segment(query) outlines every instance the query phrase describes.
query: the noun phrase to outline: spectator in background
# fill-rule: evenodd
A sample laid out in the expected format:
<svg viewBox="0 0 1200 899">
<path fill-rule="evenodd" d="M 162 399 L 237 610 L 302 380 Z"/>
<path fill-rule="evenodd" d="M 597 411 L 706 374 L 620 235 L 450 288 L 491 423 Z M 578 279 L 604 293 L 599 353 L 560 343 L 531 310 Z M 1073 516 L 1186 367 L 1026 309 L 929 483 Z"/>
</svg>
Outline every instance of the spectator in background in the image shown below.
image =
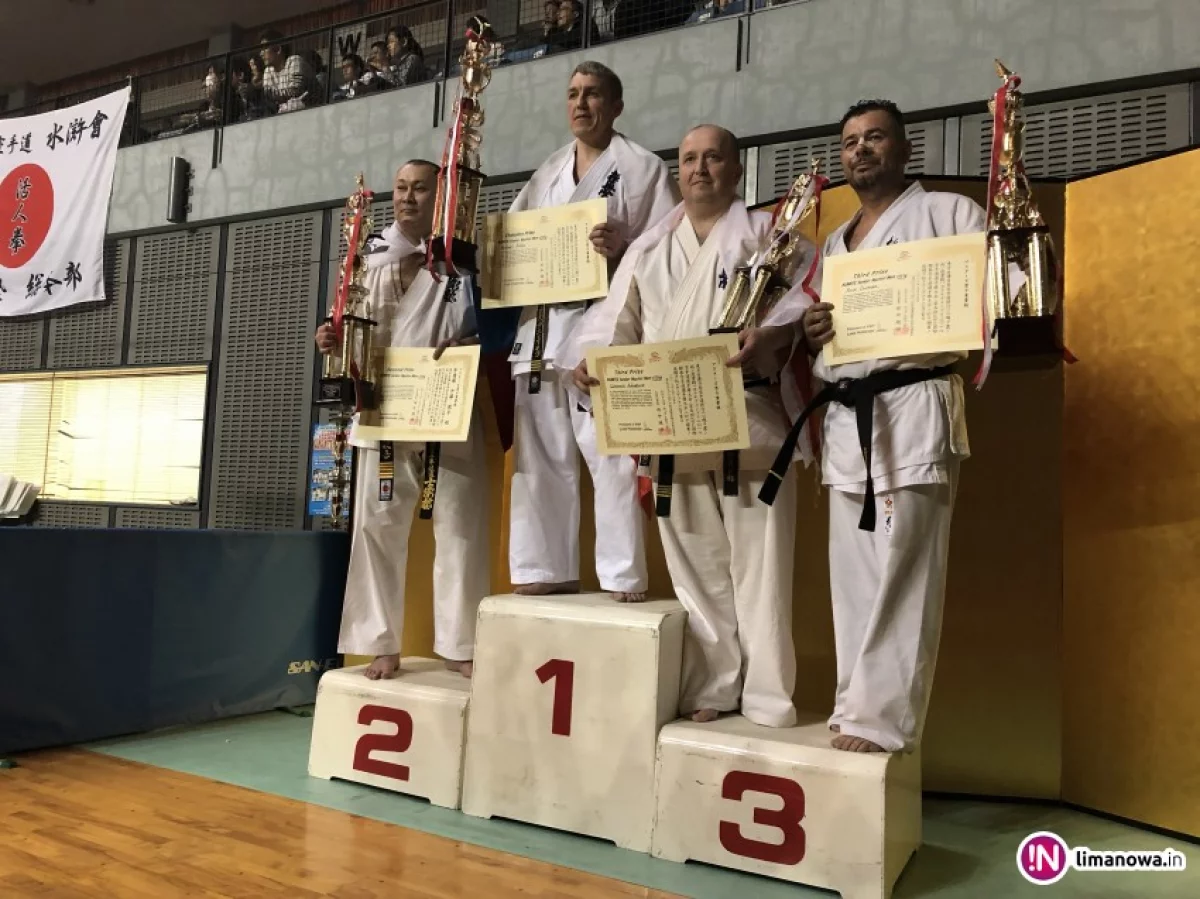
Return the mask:
<svg viewBox="0 0 1200 899">
<path fill-rule="evenodd" d="M 283 36 L 272 30 L 263 33 L 260 38 L 261 52 L 264 67 L 261 80 L 261 85 L 268 107 L 275 105 L 280 113 L 303 109 L 318 102 L 318 88 L 312 68 L 304 58 L 297 54 L 293 54 L 289 45 L 283 43 Z"/>
<path fill-rule="evenodd" d="M 347 54 L 342 57 L 341 68 L 343 83 L 333 96 L 334 101 L 349 99 L 369 93 L 376 92 L 382 88 L 383 84 L 381 76 L 374 71 L 368 68 L 359 54 Z"/>
<path fill-rule="evenodd" d="M 595 26 L 593 30 L 593 43 L 605 42 L 615 40 L 616 32 L 617 11 L 623 0 L 593 0 L 591 7 Z"/>
<path fill-rule="evenodd" d="M 389 79 L 395 86 L 404 86 L 417 83 L 426 79 L 427 73 L 422 48 L 406 25 L 399 25 L 388 31 L 386 49 L 390 60 Z"/>
<path fill-rule="evenodd" d="M 580 48 L 583 44 L 583 5 L 577 0 L 560 0 L 558 6 L 557 29 L 551 33 L 547 41 L 548 47 L 548 53 L 561 52 Z"/>
<path fill-rule="evenodd" d="M 214 63 L 208 66 L 204 81 L 204 102 L 199 115 L 200 121 L 214 122 L 220 118 L 223 99 L 225 80 L 222 72 L 218 64 Z"/>
<path fill-rule="evenodd" d="M 386 43 L 382 41 L 377 41 L 371 44 L 367 62 L 368 66 L 379 76 L 384 87 L 393 87 L 390 71 L 390 60 Z"/>
<path fill-rule="evenodd" d="M 544 14 L 542 24 L 541 38 L 543 43 L 548 43 L 551 37 L 558 29 L 558 0 L 548 0 L 544 4 Z"/>
<path fill-rule="evenodd" d="M 312 69 L 316 86 L 314 94 L 309 97 L 309 106 L 320 104 L 324 102 L 328 89 L 328 70 L 323 58 L 318 50 L 312 49 L 305 56 Z"/>
<path fill-rule="evenodd" d="M 267 115 L 261 84 L 261 73 L 258 60 L 252 56 L 249 60 L 237 60 L 233 62 L 231 72 L 232 81 L 231 106 L 228 122 L 250 121 Z"/>
</svg>

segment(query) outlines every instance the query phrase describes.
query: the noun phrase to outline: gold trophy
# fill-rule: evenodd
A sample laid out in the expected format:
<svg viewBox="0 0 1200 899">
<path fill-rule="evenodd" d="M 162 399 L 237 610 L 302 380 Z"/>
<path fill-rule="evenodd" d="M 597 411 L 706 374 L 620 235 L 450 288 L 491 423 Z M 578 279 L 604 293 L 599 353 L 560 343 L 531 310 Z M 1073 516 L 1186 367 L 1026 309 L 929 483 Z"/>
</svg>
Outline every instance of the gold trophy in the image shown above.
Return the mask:
<svg viewBox="0 0 1200 899">
<path fill-rule="evenodd" d="M 808 170 L 799 175 L 777 207 L 770 232 L 762 244 L 747 261 L 736 267 L 728 288 L 717 326 L 710 329 L 709 334 L 736 333 L 761 323 L 777 301 L 793 287 L 805 254 L 801 227 L 806 218 L 818 207 L 821 192 L 827 181 L 820 173 L 822 159 L 812 159 Z M 674 456 L 664 455 L 659 457 L 657 481 L 655 491 L 657 517 L 669 517 L 671 504 Z M 723 453 L 723 495 L 737 497 L 739 481 L 739 453 L 735 450 Z M 745 388 L 770 386 L 770 379 L 753 375 L 744 379 Z M 639 468 L 648 468 L 650 459 L 643 457 L 639 462 Z"/>
<path fill-rule="evenodd" d="M 338 339 L 337 348 L 324 358 L 316 404 L 329 409 L 331 422 L 337 427 L 334 448 L 335 468 L 331 486 L 331 509 L 334 529 L 342 528 L 342 511 L 347 481 L 345 467 L 346 430 L 352 416 L 358 411 L 375 409 L 377 405 L 373 352 L 373 330 L 377 323 L 370 316 L 367 290 L 362 284 L 364 265 L 362 251 L 372 230 L 369 212 L 372 195 L 364 186 L 364 175 L 357 175 L 357 189 L 347 200 L 343 232 L 347 241 L 347 251 L 342 263 L 333 310 L 325 321 L 333 326 Z"/>
<path fill-rule="evenodd" d="M 485 116 L 478 97 L 491 81 L 491 67 L 488 59 L 495 33 L 486 18 L 475 14 L 468 21 L 464 48 L 460 57 L 461 83 L 448 130 L 436 196 L 434 222 L 429 254 L 429 266 L 441 261 L 449 273 L 456 274 L 460 270 L 474 274 L 478 272 L 476 233 L 476 214 L 484 176 L 480 169 L 480 147 Z"/>
<path fill-rule="evenodd" d="M 1023 165 L 1024 137 L 1023 97 L 1018 90 L 1020 78 L 996 59 L 996 70 L 1003 83 L 988 104 L 993 118 L 993 144 L 988 187 L 986 304 L 1000 351 L 1006 355 L 1024 355 L 1056 351 L 1055 316 L 1059 301 L 1056 261 L 1050 232 L 1035 202 Z M 1013 298 L 1008 269 L 1015 263 L 1025 276 L 1025 282 Z"/>
<path fill-rule="evenodd" d="M 710 333 L 736 333 L 761 321 L 776 301 L 793 286 L 797 270 L 805 254 L 799 248 L 803 246 L 800 226 L 818 204 L 820 191 L 825 182 L 819 171 L 823 160 L 813 159 L 808 170 L 798 176 L 780 204 L 770 233 L 763 245 L 743 264 L 737 267 L 727 292 L 719 323 Z"/>
</svg>

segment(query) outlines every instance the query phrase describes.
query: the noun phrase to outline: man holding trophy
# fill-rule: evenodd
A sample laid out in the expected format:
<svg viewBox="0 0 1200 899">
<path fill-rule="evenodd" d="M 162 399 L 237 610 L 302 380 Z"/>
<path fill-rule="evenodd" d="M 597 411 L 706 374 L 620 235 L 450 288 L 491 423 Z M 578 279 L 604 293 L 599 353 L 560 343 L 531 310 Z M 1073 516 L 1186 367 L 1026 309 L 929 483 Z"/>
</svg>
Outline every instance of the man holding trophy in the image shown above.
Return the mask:
<svg viewBox="0 0 1200 899">
<path fill-rule="evenodd" d="M 572 369 L 562 364 L 563 340 L 586 311 L 587 303 L 525 306 L 509 359 L 515 381 L 516 461 L 512 484 L 510 542 L 510 576 L 519 594 L 576 593 L 579 587 L 579 453 L 583 454 L 595 488 L 596 566 L 600 586 L 620 601 L 642 601 L 647 587 L 642 515 L 638 502 L 636 463 L 631 457 L 599 455 L 595 445 L 594 422 L 567 394 Z M 593 248 L 615 267 L 631 241 L 670 211 L 677 201 L 676 187 L 663 160 L 614 131 L 614 122 L 623 110 L 622 85 L 615 73 L 596 62 L 584 62 L 575 68 L 567 88 L 567 116 L 574 140 L 548 158 L 515 200 L 509 212 L 548 208 L 594 198 L 606 198 L 609 217 L 589 235 Z"/>
<path fill-rule="evenodd" d="M 795 479 L 787 479 L 774 506 L 755 499 L 788 426 L 781 382 L 791 380 L 790 358 L 799 338 L 797 326 L 805 305 L 798 300 L 816 270 L 816 248 L 797 231 L 806 205 L 789 209 L 787 230 L 767 212 L 750 212 L 736 194 L 743 173 L 735 137 L 724 129 L 705 124 L 689 131 L 679 148 L 682 203 L 631 245 L 614 277 L 606 300 L 593 306 L 580 323 L 561 359 L 574 366 L 574 387 L 584 395 L 601 383 L 587 370 L 587 348 L 681 340 L 726 330 L 726 292 L 738 266 L 760 256 L 763 245 L 791 242 L 790 268 L 802 276 L 769 308 L 755 309 L 737 336 L 742 349 L 724 364 L 743 369 L 750 448 L 738 452 L 737 496 L 722 488 L 725 459 L 720 451 L 679 455 L 671 514 L 657 518 L 667 563 L 678 599 L 689 612 L 680 712 L 702 723 L 739 707 L 746 718 L 762 726 L 787 727 L 797 722 L 792 697 L 797 669 L 791 627 L 796 500 Z"/>
<path fill-rule="evenodd" d="M 362 441 L 351 430 L 351 443 L 360 448 L 351 553 L 338 652 L 376 656 L 364 673 L 370 679 L 388 678 L 398 673 L 409 540 L 414 512 L 423 495 L 426 445 Z M 427 245 L 432 233 L 439 167 L 422 159 L 404 163 L 395 174 L 393 201 L 395 220 L 382 234 L 366 241 L 363 279 L 369 312 L 377 323 L 375 347 L 447 347 L 475 335 L 474 284 L 470 277 L 436 276 L 426 269 Z M 466 443 L 448 443 L 440 454 L 437 513 L 432 517 L 436 550 L 434 562 L 434 648 L 450 668 L 470 677 L 477 608 L 490 589 L 487 506 L 489 490 L 483 426 L 476 408 Z M 327 324 L 318 329 L 315 340 L 322 354 L 339 350 L 333 328 Z"/>
<path fill-rule="evenodd" d="M 912 751 L 920 743 L 931 691 L 941 631 L 951 521 L 961 462 L 969 456 L 962 381 L 952 367 L 967 356 L 967 351 L 923 352 L 830 365 L 821 349 L 835 339 L 834 306 L 827 302 L 809 306 L 802 323 L 817 377 L 828 385 L 813 404 L 828 403 L 824 424 L 823 481 L 830 489 L 830 572 L 838 680 L 831 726 L 834 748 L 859 752 Z M 906 183 L 905 171 L 911 152 L 900 110 L 888 101 L 865 101 L 851 108 L 842 119 L 841 162 L 862 209 L 828 237 L 823 251 L 829 271 L 836 256 L 932 239 L 983 232 L 987 226 L 984 210 L 964 195 L 925 191 L 919 182 Z M 978 309 L 983 296 L 966 291 L 963 308 Z M 771 502 L 769 486 L 762 498 Z"/>
</svg>

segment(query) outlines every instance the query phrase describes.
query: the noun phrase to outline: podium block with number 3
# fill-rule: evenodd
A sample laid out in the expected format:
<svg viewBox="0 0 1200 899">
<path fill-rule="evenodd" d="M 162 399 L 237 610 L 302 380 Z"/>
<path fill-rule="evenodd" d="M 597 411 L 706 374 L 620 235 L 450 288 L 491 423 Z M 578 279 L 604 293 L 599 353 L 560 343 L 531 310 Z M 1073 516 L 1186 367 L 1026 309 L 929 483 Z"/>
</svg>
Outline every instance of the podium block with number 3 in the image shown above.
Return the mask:
<svg viewBox="0 0 1200 899">
<path fill-rule="evenodd" d="M 831 735 L 824 722 L 783 729 L 759 727 L 736 715 L 703 725 L 683 721 L 668 725 L 660 734 L 656 797 L 657 815 L 652 852 L 657 857 L 679 862 L 694 860 L 837 891 L 846 899 L 886 899 L 921 837 L 920 755 L 849 753 L 830 748 Z"/>
<path fill-rule="evenodd" d="M 675 600 L 620 605 L 603 593 L 561 597 L 492 597 L 482 603 L 479 614 L 462 811 L 478 817 L 499 816 L 611 840 L 621 847 L 649 852 L 652 828 L 655 749 L 659 727 L 676 717 L 686 614 Z"/>
<path fill-rule="evenodd" d="M 405 658 L 401 663 L 401 673 L 395 678 L 373 681 L 362 676 L 365 666 L 329 671 L 319 681 L 310 752 L 309 772 L 313 777 L 342 779 L 428 799 L 433 804 L 457 810 L 461 794 L 463 751 L 470 681 L 444 668 L 444 663 L 433 659 Z"/>
</svg>

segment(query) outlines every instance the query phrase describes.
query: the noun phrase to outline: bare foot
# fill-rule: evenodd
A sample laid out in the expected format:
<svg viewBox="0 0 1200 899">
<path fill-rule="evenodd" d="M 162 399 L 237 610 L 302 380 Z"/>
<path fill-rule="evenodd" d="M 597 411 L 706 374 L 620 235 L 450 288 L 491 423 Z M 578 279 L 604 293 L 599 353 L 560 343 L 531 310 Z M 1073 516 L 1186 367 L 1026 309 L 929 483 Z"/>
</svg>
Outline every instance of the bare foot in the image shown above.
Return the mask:
<svg viewBox="0 0 1200 899">
<path fill-rule="evenodd" d="M 832 740 L 833 748 L 845 751 L 856 752 L 886 752 L 883 748 L 877 744 L 864 738 L 840 734 Z"/>
<path fill-rule="evenodd" d="M 640 603 L 646 601 L 646 592 L 622 592 L 614 591 L 611 595 L 613 600 L 619 603 Z"/>
<path fill-rule="evenodd" d="M 719 717 L 719 712 L 713 709 L 699 709 L 691 715 L 691 720 L 697 723 L 707 723 L 715 720 Z"/>
<path fill-rule="evenodd" d="M 465 678 L 471 678 L 473 671 L 473 660 L 461 661 L 447 660 L 445 664 L 448 670 L 459 672 Z"/>
<path fill-rule="evenodd" d="M 388 679 L 394 676 L 399 670 L 399 664 L 400 658 L 399 654 L 378 655 L 368 666 L 364 672 L 364 676 L 371 680 Z"/>
<path fill-rule="evenodd" d="M 541 583 L 518 585 L 514 586 L 514 592 L 519 595 L 532 596 L 537 596 L 578 593 L 580 585 L 577 581 L 558 583 Z"/>
</svg>

